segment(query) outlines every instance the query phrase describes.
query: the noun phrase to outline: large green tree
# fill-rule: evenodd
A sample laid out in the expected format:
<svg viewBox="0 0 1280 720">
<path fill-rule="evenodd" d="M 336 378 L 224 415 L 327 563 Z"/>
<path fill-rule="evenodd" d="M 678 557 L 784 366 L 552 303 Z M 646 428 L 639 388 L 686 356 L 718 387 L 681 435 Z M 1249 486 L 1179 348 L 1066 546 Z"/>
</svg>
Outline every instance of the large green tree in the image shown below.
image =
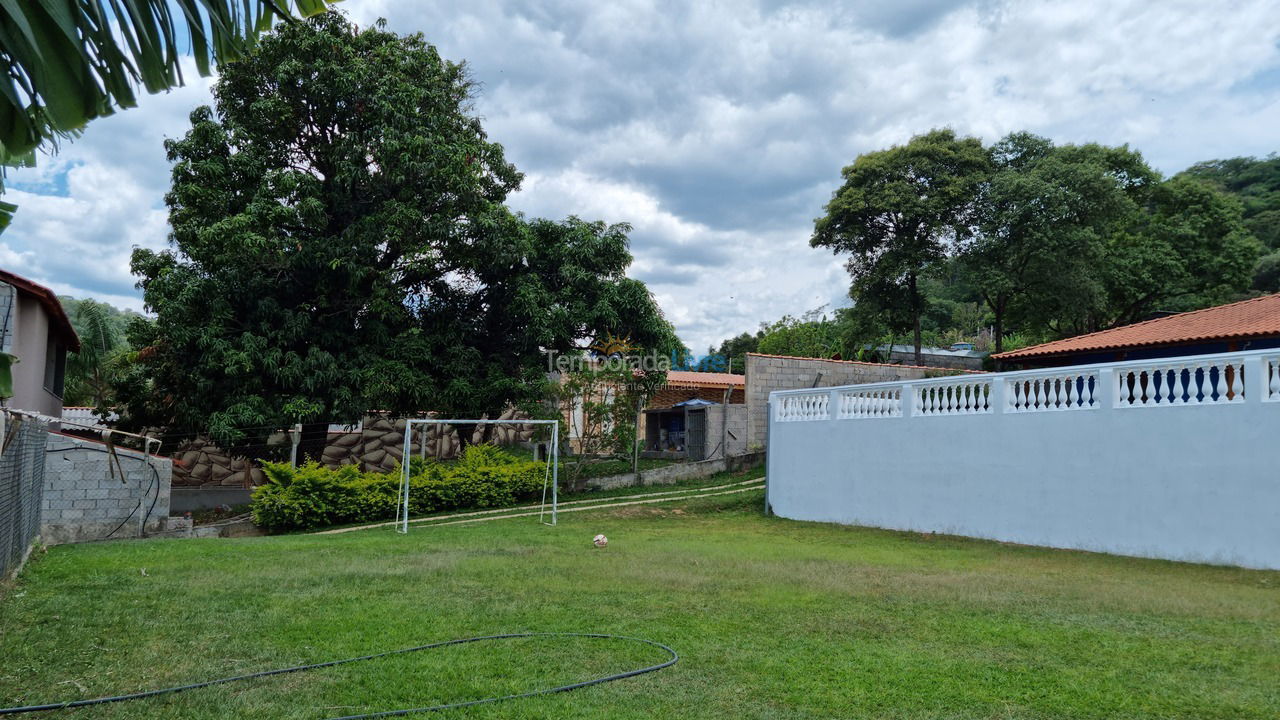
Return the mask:
<svg viewBox="0 0 1280 720">
<path fill-rule="evenodd" d="M 473 88 L 462 65 L 446 61 L 420 36 L 398 37 L 378 25 L 361 31 L 333 12 L 282 28 L 264 39 L 255 54 L 225 68 L 214 90 L 216 107 L 195 110 L 188 134 L 166 144 L 175 168 L 169 195 L 172 250 L 134 252 L 133 266 L 156 324 L 137 328 L 142 382 L 133 387 L 128 408 L 133 423 L 208 430 L 232 442 L 252 427 L 354 420 L 370 409 L 404 413 L 431 410 L 472 417 L 538 398 L 547 372 L 546 352 L 570 352 L 584 340 L 606 331 L 654 349 L 677 342 L 646 288 L 623 274 L 630 261 L 626 226 L 524 219 L 502 204 L 522 178 L 469 111 Z"/>
<path fill-rule="evenodd" d="M 1085 315 L 1105 301 L 1106 289 L 1102 270 L 1104 241 L 1134 215 L 1158 177 L 1138 153 L 1127 148 L 1091 145 L 1055 147 L 1049 139 L 1022 132 L 1009 135 L 991 147 L 993 172 L 981 195 L 978 232 L 961 257 L 971 281 L 993 317 L 995 352 L 1001 352 L 1008 321 L 1013 317 L 1030 327 L 1042 327 L 1065 315 Z"/>
<path fill-rule="evenodd" d="M 0 3 L 0 55 L 6 70 L 0 77 L 0 169 L 6 166 L 28 165 L 34 162 L 34 150 L 75 134 L 90 120 L 136 105 L 138 86 L 153 94 L 183 84 L 180 62 L 183 55 L 193 56 L 198 72 L 207 76 L 213 66 L 244 56 L 260 34 L 280 18 L 289 19 L 294 8 L 305 16 L 325 11 L 328 0 L 124 0 L 35 0 Z M 16 206 L 0 201 L 0 231 L 7 225 Z"/>
<path fill-rule="evenodd" d="M 970 233 L 976 218 L 978 190 L 989 174 L 990 161 L 978 138 L 959 138 L 952 130 L 943 129 L 916 136 L 904 145 L 862 155 L 842 170 L 843 182 L 826 207 L 825 215 L 817 220 L 810 245 L 849 255 L 847 266 L 852 278 L 851 296 L 857 301 L 902 308 L 911 319 L 916 363 L 920 363 L 921 329 L 919 320 L 928 303 L 920 288 L 920 278 L 951 253 L 957 241 Z"/>
<path fill-rule="evenodd" d="M 1243 157 L 1200 162 L 1185 170 L 1182 175 L 1206 181 L 1239 199 L 1243 206 L 1243 220 L 1246 228 L 1268 248 L 1280 251 L 1280 155 L 1273 153 L 1265 158 Z"/>
<path fill-rule="evenodd" d="M 1205 182 L 1181 175 L 1154 186 L 1143 209 L 1134 215 L 1128 228 L 1109 237 L 1101 264 L 1101 275 L 1106 289 L 1105 302 L 1063 329 L 1070 332 L 1086 332 L 1142 320 L 1156 310 L 1187 311 L 1241 298 L 1253 279 L 1253 272 L 1262 249 L 1257 239 L 1245 228 L 1240 202 Z"/>
</svg>

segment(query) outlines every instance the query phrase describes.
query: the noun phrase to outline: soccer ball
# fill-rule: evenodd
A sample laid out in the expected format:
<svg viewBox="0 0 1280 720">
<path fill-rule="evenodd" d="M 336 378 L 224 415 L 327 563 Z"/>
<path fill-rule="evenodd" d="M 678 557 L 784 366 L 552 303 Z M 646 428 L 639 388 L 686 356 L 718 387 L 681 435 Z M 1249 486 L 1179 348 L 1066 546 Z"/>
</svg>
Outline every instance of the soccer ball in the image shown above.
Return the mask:
<svg viewBox="0 0 1280 720">
<path fill-rule="evenodd" d="M 597 534 L 593 539 L 593 544 L 598 548 L 602 548 L 606 547 L 608 543 L 608 538 L 603 534 Z"/>
</svg>

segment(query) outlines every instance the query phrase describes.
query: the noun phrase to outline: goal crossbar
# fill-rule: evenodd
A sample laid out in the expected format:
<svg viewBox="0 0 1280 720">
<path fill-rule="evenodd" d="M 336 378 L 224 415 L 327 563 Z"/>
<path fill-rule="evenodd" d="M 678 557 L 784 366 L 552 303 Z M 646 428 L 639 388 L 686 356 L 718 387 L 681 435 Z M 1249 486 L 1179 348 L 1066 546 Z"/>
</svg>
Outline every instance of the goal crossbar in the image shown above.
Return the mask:
<svg viewBox="0 0 1280 720">
<path fill-rule="evenodd" d="M 558 508 L 559 420 L 529 419 L 448 419 L 421 418 L 417 419 L 407 419 L 403 441 L 401 498 L 397 510 L 398 532 L 405 535 L 408 531 L 409 519 L 410 474 L 410 462 L 413 431 L 414 426 L 439 425 L 479 425 L 483 424 L 530 425 L 551 425 L 552 434 L 548 462 L 550 468 L 551 510 L 551 525 L 556 525 Z M 542 503 L 544 509 L 546 504 L 547 478 L 545 473 Z M 422 444 L 425 449 L 426 439 L 424 435 Z"/>
</svg>

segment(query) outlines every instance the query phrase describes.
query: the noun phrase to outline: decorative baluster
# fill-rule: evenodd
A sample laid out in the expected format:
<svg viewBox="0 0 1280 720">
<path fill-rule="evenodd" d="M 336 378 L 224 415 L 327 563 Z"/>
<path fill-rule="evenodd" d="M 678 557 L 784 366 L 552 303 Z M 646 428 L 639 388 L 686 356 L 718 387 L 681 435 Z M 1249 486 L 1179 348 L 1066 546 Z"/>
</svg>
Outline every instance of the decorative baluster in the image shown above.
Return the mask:
<svg viewBox="0 0 1280 720">
<path fill-rule="evenodd" d="M 1269 397 L 1274 398 L 1280 395 L 1280 362 L 1271 359 L 1266 365 L 1270 379 L 1268 384 L 1270 392 Z"/>
<path fill-rule="evenodd" d="M 1226 394 L 1226 390 L 1225 365 L 1220 365 L 1216 367 L 1217 371 L 1214 386 L 1216 397 L 1214 402 L 1220 403 L 1224 403 L 1228 401 Z"/>
</svg>

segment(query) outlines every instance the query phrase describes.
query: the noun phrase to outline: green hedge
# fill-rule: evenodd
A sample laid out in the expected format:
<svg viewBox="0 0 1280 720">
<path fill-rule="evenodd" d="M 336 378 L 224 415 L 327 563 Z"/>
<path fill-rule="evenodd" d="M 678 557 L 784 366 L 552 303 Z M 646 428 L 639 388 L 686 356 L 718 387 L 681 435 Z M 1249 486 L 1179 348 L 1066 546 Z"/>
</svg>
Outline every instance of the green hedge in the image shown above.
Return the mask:
<svg viewBox="0 0 1280 720">
<path fill-rule="evenodd" d="M 401 479 L 400 471 L 388 473 L 362 473 L 353 466 L 331 469 L 312 462 L 295 469 L 286 464 L 265 463 L 263 467 L 267 482 L 253 491 L 251 507 L 255 523 L 271 531 L 305 530 L 339 524 L 393 519 L 396 515 Z M 492 446 L 470 446 L 459 461 L 443 462 L 413 458 L 410 462 L 410 515 L 417 515 L 449 510 L 506 506 L 539 498 L 543 486 L 545 466 L 542 462 L 520 460 Z"/>
</svg>

